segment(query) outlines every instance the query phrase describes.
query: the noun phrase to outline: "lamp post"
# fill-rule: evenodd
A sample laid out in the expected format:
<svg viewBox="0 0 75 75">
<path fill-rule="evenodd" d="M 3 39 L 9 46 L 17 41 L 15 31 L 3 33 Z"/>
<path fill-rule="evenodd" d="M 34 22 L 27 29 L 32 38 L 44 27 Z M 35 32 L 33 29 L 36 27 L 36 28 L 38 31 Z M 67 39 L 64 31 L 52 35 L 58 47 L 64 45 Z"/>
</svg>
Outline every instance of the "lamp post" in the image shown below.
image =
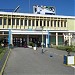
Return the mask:
<svg viewBox="0 0 75 75">
<path fill-rule="evenodd" d="M 68 46 L 72 45 L 73 33 L 69 32 L 63 34 L 66 36 L 68 36 L 68 39 L 65 39 L 65 45 L 70 45 Z"/>
<path fill-rule="evenodd" d="M 45 26 L 41 26 L 42 30 L 42 53 L 44 53 L 43 50 L 43 44 L 44 46 L 43 39 L 43 27 Z"/>
<path fill-rule="evenodd" d="M 41 30 L 42 32 L 42 44 L 41 42 L 42 48 L 42 53 L 44 53 L 43 48 L 44 43 L 43 42 L 43 27 L 45 26 L 41 26 L 41 28 L 37 28 L 34 30 Z"/>
</svg>

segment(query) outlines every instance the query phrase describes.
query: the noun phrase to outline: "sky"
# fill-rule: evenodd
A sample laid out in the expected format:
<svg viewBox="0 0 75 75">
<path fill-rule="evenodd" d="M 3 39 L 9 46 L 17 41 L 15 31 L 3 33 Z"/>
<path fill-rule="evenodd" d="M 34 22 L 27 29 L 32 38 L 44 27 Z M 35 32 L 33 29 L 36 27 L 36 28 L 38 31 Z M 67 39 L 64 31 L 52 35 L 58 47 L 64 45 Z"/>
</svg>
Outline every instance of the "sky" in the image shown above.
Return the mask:
<svg viewBox="0 0 75 75">
<path fill-rule="evenodd" d="M 37 5 L 42 6 L 40 5 L 47 6 L 55 6 L 56 10 L 56 15 L 62 15 L 71 16 L 75 16 L 75 0 L 0 0 L 0 9 L 15 9 L 19 4 L 20 8 L 19 11 L 25 13 L 33 13 L 33 6 L 35 5 Z"/>
</svg>

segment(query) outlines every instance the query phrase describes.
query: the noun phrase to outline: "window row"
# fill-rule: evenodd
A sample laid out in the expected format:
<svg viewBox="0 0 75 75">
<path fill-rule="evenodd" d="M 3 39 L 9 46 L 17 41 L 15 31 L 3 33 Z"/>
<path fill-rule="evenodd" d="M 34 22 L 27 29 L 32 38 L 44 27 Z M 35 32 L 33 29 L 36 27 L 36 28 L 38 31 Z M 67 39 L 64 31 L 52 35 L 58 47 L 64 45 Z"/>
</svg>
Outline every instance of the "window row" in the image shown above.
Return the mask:
<svg viewBox="0 0 75 75">
<path fill-rule="evenodd" d="M 12 25 L 10 24 L 15 25 L 19 25 L 32 26 L 30 25 L 35 26 L 33 25 L 38 26 L 44 26 L 57 27 L 66 27 L 67 23 L 66 21 L 54 20 L 43 20 L 35 19 L 37 20 L 31 19 L 33 20 L 29 19 L 22 19 L 16 18 L 18 19 L 12 18 L 13 19 L 10 18 L 6 19 L 8 18 L 3 18 L 3 21 L 2 18 L 0 18 L 0 25 L 3 25 L 1 24 L 6 25 Z"/>
</svg>

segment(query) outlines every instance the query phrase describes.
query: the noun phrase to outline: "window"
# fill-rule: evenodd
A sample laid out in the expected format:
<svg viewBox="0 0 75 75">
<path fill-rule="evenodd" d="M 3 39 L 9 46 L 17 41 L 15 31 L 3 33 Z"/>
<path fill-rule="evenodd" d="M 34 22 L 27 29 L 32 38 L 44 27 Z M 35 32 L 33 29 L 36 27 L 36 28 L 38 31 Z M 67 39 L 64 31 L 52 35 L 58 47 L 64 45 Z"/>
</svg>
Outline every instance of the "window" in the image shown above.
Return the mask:
<svg viewBox="0 0 75 75">
<path fill-rule="evenodd" d="M 66 27 L 66 20 L 64 23 L 64 27 Z"/>
<path fill-rule="evenodd" d="M 49 26 L 49 21 L 47 21 L 47 26 Z"/>
<path fill-rule="evenodd" d="M 32 20 L 32 26 L 34 26 L 34 20 Z"/>
<path fill-rule="evenodd" d="M 27 26 L 27 19 L 25 19 L 25 26 Z"/>
<path fill-rule="evenodd" d="M 42 20 L 40 20 L 40 26 L 42 26 Z"/>
<path fill-rule="evenodd" d="M 36 20 L 36 26 L 38 26 L 38 20 Z"/>
<path fill-rule="evenodd" d="M 4 25 L 6 25 L 6 18 L 4 18 Z"/>
<path fill-rule="evenodd" d="M 29 20 L 29 26 L 31 26 L 31 20 Z"/>
<path fill-rule="evenodd" d="M 0 18 L 0 25 L 2 25 L 2 18 Z"/>
<path fill-rule="evenodd" d="M 60 25 L 60 21 L 58 19 L 58 28 Z"/>
<path fill-rule="evenodd" d="M 15 25 L 15 18 L 12 18 L 12 25 Z"/>
<path fill-rule="evenodd" d="M 46 21 L 44 21 L 44 26 L 46 26 Z"/>
<path fill-rule="evenodd" d="M 63 27 L 63 21 L 61 21 L 61 27 Z"/>
<path fill-rule="evenodd" d="M 8 25 L 11 25 L 11 19 L 9 17 L 8 21 Z"/>
<path fill-rule="evenodd" d="M 51 20 L 51 28 L 53 25 L 53 20 Z"/>
<path fill-rule="evenodd" d="M 19 25 L 19 19 L 17 17 L 16 24 Z"/>
<path fill-rule="evenodd" d="M 56 27 L 56 22 L 58 21 L 54 20 L 54 27 Z"/>
<path fill-rule="evenodd" d="M 23 19 L 21 19 L 21 25 L 23 25 Z"/>
</svg>

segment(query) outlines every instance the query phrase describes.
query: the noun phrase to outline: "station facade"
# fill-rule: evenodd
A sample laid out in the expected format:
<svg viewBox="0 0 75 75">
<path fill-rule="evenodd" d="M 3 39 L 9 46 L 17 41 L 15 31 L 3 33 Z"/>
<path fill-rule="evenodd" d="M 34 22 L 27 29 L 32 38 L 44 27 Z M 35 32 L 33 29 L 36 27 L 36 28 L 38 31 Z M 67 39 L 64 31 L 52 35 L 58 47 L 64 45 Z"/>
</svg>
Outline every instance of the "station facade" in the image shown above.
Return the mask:
<svg viewBox="0 0 75 75">
<path fill-rule="evenodd" d="M 66 39 L 67 41 L 68 39 L 68 44 L 71 45 L 71 40 L 73 36 L 73 34 L 75 31 L 75 17 L 71 16 L 67 16 L 55 15 L 48 15 L 38 14 L 28 13 L 24 13 L 8 12 L 0 12 L 0 40 L 3 39 L 4 39 L 3 41 L 5 45 L 7 45 L 9 40 L 9 44 L 13 44 L 15 46 L 24 46 L 24 44 L 27 44 L 28 46 L 29 42 L 33 41 L 31 42 L 38 44 L 38 42 L 41 46 L 42 38 L 42 34 L 43 36 L 43 42 L 45 45 L 45 47 L 47 47 L 52 44 L 57 46 L 59 45 L 63 45 Z M 10 37 L 9 35 L 10 33 Z"/>
</svg>

